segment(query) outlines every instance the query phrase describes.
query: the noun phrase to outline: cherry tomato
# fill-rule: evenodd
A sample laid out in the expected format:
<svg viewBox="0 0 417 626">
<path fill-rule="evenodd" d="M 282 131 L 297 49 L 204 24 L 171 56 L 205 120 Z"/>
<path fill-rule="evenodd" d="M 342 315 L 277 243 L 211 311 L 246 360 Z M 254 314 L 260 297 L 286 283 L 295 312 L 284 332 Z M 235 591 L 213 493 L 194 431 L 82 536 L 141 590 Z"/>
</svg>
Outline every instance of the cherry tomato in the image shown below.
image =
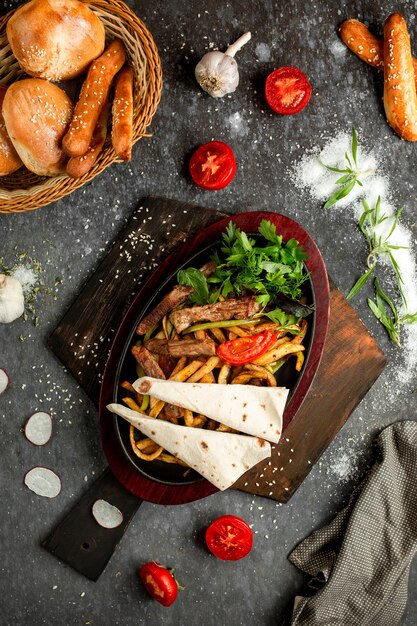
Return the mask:
<svg viewBox="0 0 417 626">
<path fill-rule="evenodd" d="M 218 190 L 227 186 L 232 180 L 236 172 L 236 161 L 232 149 L 225 143 L 218 141 L 213 141 L 199 146 L 192 156 L 190 161 L 189 168 L 192 179 L 196 184 L 205 189 L 212 190 Z"/>
<path fill-rule="evenodd" d="M 277 335 L 268 330 L 256 335 L 242 337 L 224 342 L 217 347 L 216 353 L 222 360 L 233 365 L 241 365 L 249 363 L 266 352 L 272 345 L 275 342 Z"/>
<path fill-rule="evenodd" d="M 284 115 L 291 115 L 300 112 L 309 102 L 312 92 L 312 88 L 306 76 L 302 71 L 295 67 L 289 66 L 284 66 L 272 72 L 267 78 L 265 86 L 265 97 L 270 107 L 277 113 Z"/>
<path fill-rule="evenodd" d="M 164 606 L 171 606 L 175 601 L 178 594 L 178 585 L 173 575 L 165 567 L 155 561 L 143 564 L 139 571 L 140 578 L 150 596 Z"/>
<path fill-rule="evenodd" d="M 205 537 L 208 549 L 218 558 L 224 560 L 238 560 L 246 556 L 251 550 L 253 543 L 253 538 L 252 531 L 248 524 L 242 519 L 233 515 L 224 515 L 215 520 L 207 529 Z"/>
</svg>

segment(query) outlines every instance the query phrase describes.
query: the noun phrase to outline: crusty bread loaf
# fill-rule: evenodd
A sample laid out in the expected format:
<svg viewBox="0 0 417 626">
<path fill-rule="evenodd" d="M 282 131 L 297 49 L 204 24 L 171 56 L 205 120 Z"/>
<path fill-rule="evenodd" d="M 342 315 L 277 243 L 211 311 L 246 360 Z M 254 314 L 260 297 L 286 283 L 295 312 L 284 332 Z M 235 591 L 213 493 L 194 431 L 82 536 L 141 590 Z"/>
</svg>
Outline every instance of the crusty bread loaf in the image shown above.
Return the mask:
<svg viewBox="0 0 417 626">
<path fill-rule="evenodd" d="M 413 62 L 411 52 L 410 39 L 404 18 L 399 13 L 394 13 L 387 18 L 384 28 L 384 107 L 388 123 L 397 133 L 401 138 L 412 142 L 417 141 L 417 100 Z"/>
<path fill-rule="evenodd" d="M 23 70 L 31 76 L 44 78 L 54 81 L 71 79 L 82 73 L 94 59 L 103 52 L 105 44 L 104 26 L 96 14 L 79 0 L 32 0 L 16 10 L 7 23 L 7 36 L 13 52 Z"/>
<path fill-rule="evenodd" d="M 8 135 L 5 125 L 2 113 L 2 105 L 7 89 L 4 85 L 0 84 L 0 176 L 8 175 L 14 172 L 22 166 L 22 162 L 13 145 Z"/>
<path fill-rule="evenodd" d="M 62 139 L 68 128 L 73 112 L 73 105 L 66 93 L 55 85 L 44 79 L 30 78 L 13 83 L 7 90 L 3 104 L 3 115 L 7 131 L 13 144 L 26 167 L 33 172 L 40 175 L 51 176 L 64 172 L 67 159 L 62 149 Z"/>
</svg>

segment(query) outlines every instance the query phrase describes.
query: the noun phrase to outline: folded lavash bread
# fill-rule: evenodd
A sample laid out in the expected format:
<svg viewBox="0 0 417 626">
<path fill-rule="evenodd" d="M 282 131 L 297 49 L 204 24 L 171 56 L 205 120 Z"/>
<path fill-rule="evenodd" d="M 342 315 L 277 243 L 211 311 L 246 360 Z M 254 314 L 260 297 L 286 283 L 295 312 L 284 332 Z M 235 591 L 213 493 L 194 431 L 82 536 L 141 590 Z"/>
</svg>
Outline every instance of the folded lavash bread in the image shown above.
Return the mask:
<svg viewBox="0 0 417 626">
<path fill-rule="evenodd" d="M 211 482 L 220 490 L 225 490 L 235 483 L 245 472 L 258 463 L 271 455 L 271 447 L 269 443 L 257 437 L 190 427 L 174 424 L 170 422 L 149 417 L 116 403 L 107 405 L 108 410 L 122 417 L 143 433 Z"/>
<path fill-rule="evenodd" d="M 283 415 L 289 390 L 282 387 L 259 387 L 252 385 L 238 385 L 199 383 L 184 383 L 147 377 L 143 377 L 136 380 L 133 384 L 134 389 L 141 394 L 147 394 L 160 400 L 185 408 L 213 419 L 236 430 L 277 443 L 281 437 Z"/>
</svg>

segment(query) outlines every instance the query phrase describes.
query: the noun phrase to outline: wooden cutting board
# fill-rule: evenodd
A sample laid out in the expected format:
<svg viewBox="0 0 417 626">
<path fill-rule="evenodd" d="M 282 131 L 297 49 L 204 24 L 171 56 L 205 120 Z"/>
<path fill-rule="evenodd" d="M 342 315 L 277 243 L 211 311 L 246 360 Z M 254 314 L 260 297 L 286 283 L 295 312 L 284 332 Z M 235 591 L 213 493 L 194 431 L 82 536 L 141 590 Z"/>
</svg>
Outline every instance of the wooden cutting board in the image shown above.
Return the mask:
<svg viewBox="0 0 417 626">
<path fill-rule="evenodd" d="M 49 345 L 93 401 L 98 404 L 101 377 L 112 339 L 129 305 L 143 282 L 160 261 L 178 245 L 210 224 L 224 217 L 224 213 L 163 198 L 150 197 L 144 200 L 131 217 L 110 250 L 49 338 Z M 283 502 L 287 502 L 380 374 L 385 366 L 385 357 L 359 318 L 338 289 L 331 282 L 331 305 L 329 329 L 321 363 L 311 389 L 300 410 L 285 431 L 281 441 L 274 449 L 270 464 L 264 469 L 254 468 L 237 482 L 237 489 Z"/>
</svg>

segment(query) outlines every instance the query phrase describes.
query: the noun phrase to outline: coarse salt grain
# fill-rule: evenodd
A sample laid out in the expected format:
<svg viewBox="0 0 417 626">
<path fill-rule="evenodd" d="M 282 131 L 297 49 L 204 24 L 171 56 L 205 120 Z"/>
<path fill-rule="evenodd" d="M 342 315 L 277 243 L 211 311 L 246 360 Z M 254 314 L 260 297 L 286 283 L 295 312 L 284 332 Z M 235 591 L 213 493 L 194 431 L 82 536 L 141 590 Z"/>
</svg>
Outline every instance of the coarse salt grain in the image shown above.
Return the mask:
<svg viewBox="0 0 417 626">
<path fill-rule="evenodd" d="M 38 275 L 33 269 L 22 264 L 14 266 L 11 271 L 11 275 L 18 280 L 21 284 L 24 295 L 27 295 L 31 293 L 38 279 Z"/>
</svg>

